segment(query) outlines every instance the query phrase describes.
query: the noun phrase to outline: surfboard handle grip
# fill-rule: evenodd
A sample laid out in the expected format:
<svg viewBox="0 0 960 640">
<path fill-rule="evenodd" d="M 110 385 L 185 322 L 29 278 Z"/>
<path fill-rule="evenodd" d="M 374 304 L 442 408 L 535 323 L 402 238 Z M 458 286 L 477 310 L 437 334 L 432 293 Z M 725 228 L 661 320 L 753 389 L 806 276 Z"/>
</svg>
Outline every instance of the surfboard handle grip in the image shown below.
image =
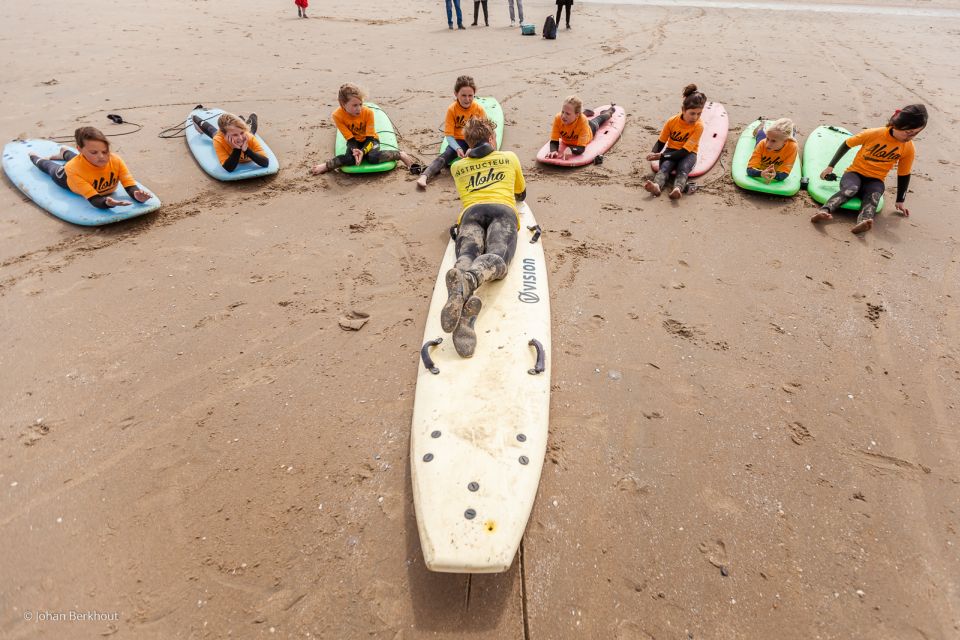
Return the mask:
<svg viewBox="0 0 960 640">
<path fill-rule="evenodd" d="M 456 241 L 457 239 L 458 232 L 459 226 L 458 224 L 453 224 L 450 228 L 449 232 L 452 240 Z"/>
<path fill-rule="evenodd" d="M 435 338 L 437 339 L 427 341 L 421 348 L 420 355 L 425 368 L 435 375 L 440 373 L 439 369 L 432 360 L 429 354 L 429 348 L 438 345 L 443 341 L 442 337 Z"/>
<path fill-rule="evenodd" d="M 542 344 L 537 339 L 531 339 L 528 344 L 535 347 L 537 351 L 537 357 L 535 367 L 527 371 L 531 375 L 536 375 L 542 373 L 545 369 L 545 352 Z"/>
<path fill-rule="evenodd" d="M 529 242 L 532 244 L 536 243 L 542 235 L 542 229 L 539 224 L 532 226 L 528 226 L 527 229 L 534 232 L 532 237 Z"/>
</svg>

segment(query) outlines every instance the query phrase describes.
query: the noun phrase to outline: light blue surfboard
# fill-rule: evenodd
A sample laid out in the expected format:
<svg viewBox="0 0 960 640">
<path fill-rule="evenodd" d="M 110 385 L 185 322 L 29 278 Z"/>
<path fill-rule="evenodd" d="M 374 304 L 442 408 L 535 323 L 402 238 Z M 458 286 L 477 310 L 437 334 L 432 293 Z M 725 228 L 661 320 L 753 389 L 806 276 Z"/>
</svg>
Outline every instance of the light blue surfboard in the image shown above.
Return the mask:
<svg viewBox="0 0 960 640">
<path fill-rule="evenodd" d="M 114 207 L 110 209 L 99 209 L 91 205 L 85 198 L 59 186 L 45 173 L 32 164 L 29 157 L 30 152 L 42 157 L 47 157 L 57 153 L 61 145 L 49 140 L 31 139 L 13 141 L 6 144 L 3 151 L 2 164 L 5 173 L 12 183 L 39 206 L 50 213 L 68 222 L 85 226 L 98 226 L 132 218 L 155 211 L 162 205 L 155 195 L 144 203 L 134 202 L 119 183 L 112 197 L 132 202 L 131 205 Z M 150 189 L 139 183 L 141 188 L 153 193 Z"/>
<path fill-rule="evenodd" d="M 197 115 L 200 119 L 208 121 L 216 128 L 217 120 L 224 110 L 217 108 L 203 108 L 192 110 L 186 121 L 185 136 L 190 149 L 201 168 L 213 178 L 223 181 L 234 181 L 276 174 L 279 169 L 279 164 L 275 155 L 259 134 L 255 134 L 256 139 L 260 142 L 269 161 L 267 167 L 261 167 L 253 162 L 240 163 L 233 172 L 226 171 L 221 164 L 217 156 L 211 138 L 204 134 L 197 131 L 193 124 L 192 116 Z"/>
</svg>

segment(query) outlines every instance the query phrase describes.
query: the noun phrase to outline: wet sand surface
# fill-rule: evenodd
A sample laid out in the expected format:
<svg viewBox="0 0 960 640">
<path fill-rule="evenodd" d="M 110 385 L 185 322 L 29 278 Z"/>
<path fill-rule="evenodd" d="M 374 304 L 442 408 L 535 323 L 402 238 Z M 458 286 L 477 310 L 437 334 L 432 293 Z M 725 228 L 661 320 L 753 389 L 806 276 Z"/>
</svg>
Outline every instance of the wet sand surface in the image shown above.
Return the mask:
<svg viewBox="0 0 960 640">
<path fill-rule="evenodd" d="M 144 128 L 112 141 L 135 175 L 165 202 L 158 214 L 96 230 L 73 227 L 40 211 L 6 180 L 0 192 L 0 536 L 0 636 L 7 638 L 439 638 L 566 639 L 782 638 L 947 640 L 960 637 L 960 440 L 960 295 L 957 206 L 960 21 L 955 16 L 842 14 L 575 3 L 572 28 L 550 42 L 511 31 L 505 2 L 490 0 L 491 27 L 448 31 L 442 3 L 314 2 L 308 20 L 297 20 L 293 3 L 171 1 L 160 5 L 97 2 L 17 5 L 6 17 L 2 138 L 55 136 L 89 123 L 111 134 L 132 129 L 106 121 L 111 112 Z M 359 82 L 395 121 L 404 149 L 430 161 L 457 74 L 473 74 L 481 95 L 496 95 L 507 114 L 504 144 L 522 159 L 549 266 L 553 327 L 551 428 L 547 459 L 519 561 L 504 575 L 433 575 L 422 565 L 409 481 L 408 436 L 424 318 L 458 200 L 448 173 L 418 193 L 409 174 L 308 176 L 308 167 L 331 156 L 334 133 L 329 117 L 341 82 Z M 758 116 L 794 118 L 803 136 L 821 123 L 858 129 L 883 125 L 895 107 L 925 102 L 931 123 L 918 139 L 907 219 L 893 214 L 893 178 L 888 179 L 887 207 L 866 236 L 851 235 L 852 215 L 814 228 L 807 195 L 785 200 L 742 192 L 733 185 L 728 168 L 738 131 Z M 676 203 L 643 192 L 647 152 L 690 81 L 727 107 L 732 125 L 725 154 L 692 195 Z M 182 140 L 154 136 L 199 103 L 259 115 L 261 133 L 283 163 L 274 179 L 223 185 L 202 174 Z M 590 105 L 614 101 L 628 109 L 626 132 L 601 164 L 570 172 L 536 166 L 534 158 L 564 97 L 573 92 Z M 523 6 L 538 32 L 555 5 L 540 0 Z M 26 619 L 71 611 L 103 613 L 96 621 Z M 882 6 L 957 11 L 957 2 Z M 339 322 L 360 311 L 370 320 L 355 332 Z"/>
</svg>

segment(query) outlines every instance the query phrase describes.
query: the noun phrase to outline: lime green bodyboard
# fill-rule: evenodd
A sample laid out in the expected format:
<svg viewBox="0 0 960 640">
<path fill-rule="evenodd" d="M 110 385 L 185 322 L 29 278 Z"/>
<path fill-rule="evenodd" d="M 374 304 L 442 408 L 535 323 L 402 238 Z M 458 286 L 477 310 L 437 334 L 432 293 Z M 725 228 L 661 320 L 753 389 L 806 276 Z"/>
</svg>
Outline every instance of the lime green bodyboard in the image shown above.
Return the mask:
<svg viewBox="0 0 960 640">
<path fill-rule="evenodd" d="M 747 170 L 749 161 L 754 151 L 756 142 L 753 132 L 762 121 L 758 120 L 747 125 L 737 141 L 732 162 L 732 176 L 735 184 L 745 189 L 773 195 L 789 197 L 794 195 L 800 190 L 801 176 L 801 160 L 799 156 L 794 163 L 791 171 L 785 180 L 766 183 L 763 179 L 747 176 Z"/>
<path fill-rule="evenodd" d="M 484 108 L 487 118 L 496 124 L 495 137 L 496 135 L 497 149 L 499 150 L 502 144 L 504 124 L 504 117 L 502 108 L 498 101 L 492 97 L 478 97 L 474 99 Z M 441 155 L 447 147 L 447 142 L 444 136 L 440 146 Z"/>
<path fill-rule="evenodd" d="M 820 178 L 820 174 L 832 159 L 842 142 L 853 134 L 843 128 L 836 126 L 818 126 L 806 140 L 803 151 L 803 176 L 809 179 L 808 191 L 813 199 L 821 205 L 839 191 L 839 180 L 829 181 Z M 860 146 L 850 149 L 837 164 L 834 168 L 834 173 L 840 178 L 853 160 Z M 842 209 L 859 211 L 862 201 L 858 198 L 852 198 L 842 205 Z M 883 197 L 878 203 L 878 212 L 883 208 Z"/>
<path fill-rule="evenodd" d="M 397 136 L 393 125 L 386 113 L 376 103 L 368 102 L 363 104 L 374 111 L 374 125 L 382 150 L 399 150 Z M 343 173 L 371 173 L 388 171 L 394 169 L 397 163 L 396 161 L 390 161 L 372 164 L 365 161 L 358 165 L 345 165 L 340 168 Z M 347 142 L 343 135 L 337 129 L 335 147 L 335 155 L 342 155 L 347 153 Z"/>
</svg>

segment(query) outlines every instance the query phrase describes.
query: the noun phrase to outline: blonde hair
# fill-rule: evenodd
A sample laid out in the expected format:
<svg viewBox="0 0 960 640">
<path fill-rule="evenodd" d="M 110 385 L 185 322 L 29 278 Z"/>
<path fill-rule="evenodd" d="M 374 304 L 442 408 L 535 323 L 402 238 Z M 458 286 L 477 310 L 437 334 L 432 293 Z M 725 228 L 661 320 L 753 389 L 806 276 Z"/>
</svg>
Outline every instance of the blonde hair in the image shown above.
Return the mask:
<svg viewBox="0 0 960 640">
<path fill-rule="evenodd" d="M 788 139 L 794 139 L 794 124 L 792 120 L 788 118 L 781 118 L 774 121 L 766 127 L 766 132 L 775 131 L 784 135 Z"/>
<path fill-rule="evenodd" d="M 490 137 L 494 135 L 496 124 L 487 118 L 479 118 L 471 117 L 464 126 L 464 138 L 468 145 L 472 148 L 489 141 Z"/>
<path fill-rule="evenodd" d="M 349 100 L 355 97 L 363 101 L 366 97 L 364 93 L 357 85 L 350 83 L 346 83 L 341 85 L 338 92 L 338 101 L 341 106 L 345 105 Z"/>
<path fill-rule="evenodd" d="M 243 120 L 234 114 L 224 113 L 219 116 L 217 123 L 219 131 L 226 134 L 226 128 L 232 126 L 237 127 L 244 131 L 244 133 L 250 133 L 249 125 Z"/>
<path fill-rule="evenodd" d="M 576 115 L 580 115 L 582 112 L 582 102 L 581 98 L 577 95 L 572 95 L 567 97 L 564 101 L 564 105 L 570 104 L 574 108 Z"/>
</svg>

